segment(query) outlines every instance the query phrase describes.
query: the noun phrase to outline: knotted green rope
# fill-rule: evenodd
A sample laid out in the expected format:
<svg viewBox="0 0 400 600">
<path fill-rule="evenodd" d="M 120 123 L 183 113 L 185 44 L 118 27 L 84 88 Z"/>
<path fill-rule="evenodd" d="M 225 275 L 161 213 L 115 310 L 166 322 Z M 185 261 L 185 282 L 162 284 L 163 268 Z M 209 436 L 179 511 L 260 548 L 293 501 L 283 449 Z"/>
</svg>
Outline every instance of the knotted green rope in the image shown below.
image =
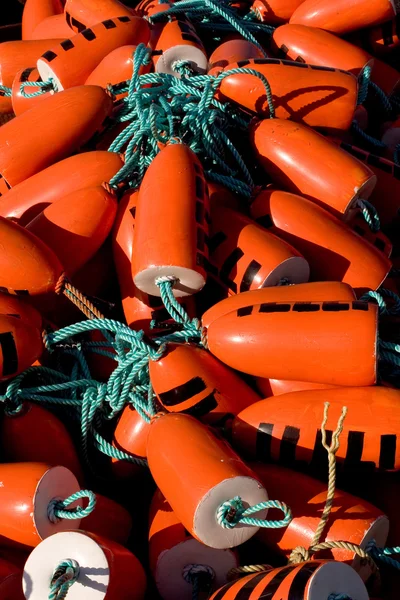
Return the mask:
<svg viewBox="0 0 400 600">
<path fill-rule="evenodd" d="M 48 517 L 51 522 L 55 523 L 62 519 L 72 520 L 73 519 L 81 519 L 90 515 L 96 507 L 96 496 L 91 490 L 80 490 L 64 500 L 55 499 L 49 503 L 48 510 Z M 79 506 L 74 508 L 67 508 L 81 498 L 88 498 L 88 503 L 85 508 Z"/>
<path fill-rule="evenodd" d="M 59 563 L 54 572 L 50 585 L 50 592 L 47 600 L 65 600 L 70 587 L 76 582 L 79 576 L 80 568 L 78 563 L 72 559 L 66 559 Z"/>
<path fill-rule="evenodd" d="M 28 81 L 21 83 L 20 87 L 20 91 L 21 95 L 25 98 L 30 98 L 37 97 L 45 93 L 50 91 L 57 92 L 58 90 L 54 78 L 50 78 L 45 81 L 36 81 L 32 82 Z M 27 92 L 26 89 L 30 87 L 37 87 L 41 89 L 35 92 Z"/>
<path fill-rule="evenodd" d="M 274 500 L 269 500 L 250 507 L 245 509 L 241 498 L 237 495 L 236 497 L 221 504 L 218 509 L 216 517 L 219 525 L 226 529 L 232 529 L 239 523 L 255 527 L 272 528 L 279 528 L 286 527 L 291 521 L 293 517 L 290 509 L 285 503 Z M 250 515 L 269 508 L 276 508 L 280 510 L 285 514 L 283 520 L 267 520 L 252 518 Z"/>
</svg>

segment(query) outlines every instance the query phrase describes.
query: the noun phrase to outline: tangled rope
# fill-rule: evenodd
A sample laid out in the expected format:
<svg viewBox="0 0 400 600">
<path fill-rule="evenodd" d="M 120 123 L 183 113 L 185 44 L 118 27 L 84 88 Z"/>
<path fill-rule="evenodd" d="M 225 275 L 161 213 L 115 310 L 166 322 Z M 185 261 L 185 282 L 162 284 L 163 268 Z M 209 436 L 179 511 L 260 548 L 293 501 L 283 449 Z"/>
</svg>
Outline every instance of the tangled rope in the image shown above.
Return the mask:
<svg viewBox="0 0 400 600">
<path fill-rule="evenodd" d="M 72 559 L 66 559 L 59 563 L 54 572 L 50 585 L 50 592 L 47 600 L 65 600 L 70 587 L 76 582 L 79 576 L 80 568 L 78 563 Z"/>
</svg>

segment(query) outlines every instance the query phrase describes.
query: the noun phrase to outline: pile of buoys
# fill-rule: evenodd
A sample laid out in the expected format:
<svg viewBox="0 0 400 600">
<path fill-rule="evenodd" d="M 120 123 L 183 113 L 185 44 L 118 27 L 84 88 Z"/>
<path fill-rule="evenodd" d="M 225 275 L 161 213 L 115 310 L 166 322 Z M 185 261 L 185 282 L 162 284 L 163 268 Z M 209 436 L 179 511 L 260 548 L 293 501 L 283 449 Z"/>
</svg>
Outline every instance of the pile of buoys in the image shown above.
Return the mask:
<svg viewBox="0 0 400 600">
<path fill-rule="evenodd" d="M 391 0 L 123 0 L 23 0 L 21 38 L 0 40 L 0 600 L 396 600 L 400 593 L 400 477 L 400 132 L 399 5 Z"/>
</svg>

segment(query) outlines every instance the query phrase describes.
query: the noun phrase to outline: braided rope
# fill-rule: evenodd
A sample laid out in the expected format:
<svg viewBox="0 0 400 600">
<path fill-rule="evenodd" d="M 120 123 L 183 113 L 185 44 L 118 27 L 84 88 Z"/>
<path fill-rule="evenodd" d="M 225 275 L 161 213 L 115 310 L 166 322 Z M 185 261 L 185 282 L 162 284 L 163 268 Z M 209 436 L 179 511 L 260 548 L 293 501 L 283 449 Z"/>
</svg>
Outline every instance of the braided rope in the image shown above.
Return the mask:
<svg viewBox="0 0 400 600">
<path fill-rule="evenodd" d="M 79 576 L 80 568 L 78 563 L 72 559 L 66 559 L 59 563 L 54 572 L 50 585 L 50 592 L 47 600 L 65 600 L 70 587 L 76 582 Z"/>
<path fill-rule="evenodd" d="M 368 201 L 363 199 L 359 199 L 357 203 L 362 212 L 364 218 L 373 233 L 377 233 L 381 227 L 379 215 L 377 210 L 373 204 Z"/>
<path fill-rule="evenodd" d="M 186 582 L 192 584 L 193 587 L 192 592 L 192 600 L 198 600 L 200 591 L 205 591 L 209 593 L 212 581 L 215 579 L 215 571 L 209 565 L 197 564 L 187 564 L 182 571 L 182 575 Z"/>
<path fill-rule="evenodd" d="M 65 519 L 69 520 L 74 519 L 81 519 L 90 515 L 96 507 L 96 497 L 94 493 L 88 490 L 80 490 L 64 500 L 55 499 L 50 502 L 48 506 L 48 518 L 53 523 L 57 523 L 60 519 Z M 84 509 L 83 507 L 67 508 L 72 504 L 82 498 L 88 498 L 88 505 Z"/>
<path fill-rule="evenodd" d="M 233 529 L 239 523 L 255 527 L 272 528 L 280 528 L 285 527 L 291 522 L 292 518 L 291 510 L 285 503 L 274 500 L 269 500 L 247 508 L 245 509 L 241 498 L 238 496 L 221 504 L 218 509 L 216 517 L 219 525 L 226 529 Z M 269 508 L 276 508 L 282 511 L 284 515 L 283 519 L 279 520 L 268 520 L 252 518 L 250 515 Z"/>
<path fill-rule="evenodd" d="M 235 567 L 230 570 L 228 574 L 228 579 L 230 580 L 234 579 L 238 576 L 247 575 L 255 573 L 267 572 L 273 568 L 271 565 L 265 564 L 258 565 L 247 565 L 243 566 Z"/>
</svg>

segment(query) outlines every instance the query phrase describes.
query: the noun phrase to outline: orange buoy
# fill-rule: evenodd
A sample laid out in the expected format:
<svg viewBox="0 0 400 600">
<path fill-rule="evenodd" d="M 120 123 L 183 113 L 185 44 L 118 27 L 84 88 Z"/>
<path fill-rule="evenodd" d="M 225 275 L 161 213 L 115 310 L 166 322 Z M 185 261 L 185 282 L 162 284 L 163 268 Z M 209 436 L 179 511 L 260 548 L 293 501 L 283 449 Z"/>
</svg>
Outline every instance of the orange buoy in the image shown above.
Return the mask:
<svg viewBox="0 0 400 600">
<path fill-rule="evenodd" d="M 377 209 L 382 227 L 386 227 L 394 222 L 400 216 L 400 168 L 391 161 L 383 157 L 378 156 L 356 146 L 335 140 L 335 143 L 340 144 L 340 147 L 366 165 L 373 171 L 377 178 L 376 185 L 369 199 Z"/>
<path fill-rule="evenodd" d="M 62 13 L 56 15 L 47 17 L 36 26 L 31 35 L 31 39 L 46 39 L 57 38 L 64 39 L 69 38 L 75 33 L 68 25 L 65 19 L 65 15 Z"/>
<path fill-rule="evenodd" d="M 161 405 L 169 412 L 177 412 L 189 414 L 200 419 L 204 422 L 215 425 L 224 420 L 227 416 L 236 414 L 259 399 L 258 395 L 237 375 L 209 353 L 195 345 L 185 344 L 168 344 L 166 352 L 158 361 L 150 361 L 149 367 L 150 379 L 154 391 Z"/>
<path fill-rule="evenodd" d="M 245 307 L 229 313 L 212 322 L 207 331 L 207 339 L 210 352 L 230 367 L 258 377 L 307 381 L 345 386 L 375 385 L 377 373 L 377 333 L 378 315 L 377 306 L 362 302 L 328 302 L 271 302 Z"/>
<path fill-rule="evenodd" d="M 12 316 L 0 314 L 0 346 L 1 350 L 0 369 L 0 381 L 5 381 L 17 375 L 32 365 L 41 355 L 44 349 L 43 345 L 41 329 L 37 329 L 33 323 L 27 323 L 22 321 L 18 315 Z"/>
<path fill-rule="evenodd" d="M 91 259 L 104 243 L 112 228 L 117 210 L 116 195 L 107 184 L 100 186 L 78 190 L 53 203 L 47 207 L 25 227 L 43 241 L 56 255 L 64 267 L 68 275 L 72 275 Z"/>
<path fill-rule="evenodd" d="M 290 504 L 293 518 L 287 528 L 281 530 L 259 531 L 257 537 L 273 551 L 289 557 L 292 550 L 299 546 L 307 548 L 313 546 L 313 538 L 321 517 L 321 511 L 326 501 L 327 484 L 302 473 L 295 472 L 279 465 L 255 463 L 250 465 L 268 489 L 270 496 Z M 324 541 L 345 541 L 359 546 L 364 549 L 370 540 L 374 539 L 378 547 L 385 547 L 389 530 L 389 519 L 372 504 L 336 488 L 332 509 L 324 531 Z M 348 563 L 358 572 L 364 581 L 371 575 L 371 567 L 363 562 L 360 557 L 349 549 L 332 549 L 329 553 L 335 560 Z"/>
<path fill-rule="evenodd" d="M 22 590 L 22 572 L 21 568 L 2 558 L 0 560 L 0 597 L 4 600 L 26 600 Z"/>
<path fill-rule="evenodd" d="M 225 206 L 232 209 L 240 211 L 240 200 L 238 196 L 233 193 L 227 188 L 222 185 L 213 182 L 207 181 L 207 185 L 209 194 L 210 204 L 211 210 L 214 205 L 220 205 Z"/>
<path fill-rule="evenodd" d="M 52 94 L 54 91 L 44 91 L 38 96 L 30 95 L 43 90 L 40 86 L 30 86 L 24 91 L 28 91 L 29 97 L 24 96 L 21 92 L 21 85 L 26 84 L 26 82 L 43 82 L 36 67 L 28 67 L 17 72 L 12 85 L 12 95 L 11 99 L 12 105 L 12 109 L 16 116 L 17 116 L 28 110 Z"/>
<path fill-rule="evenodd" d="M 326 451 L 322 446 L 320 429 L 324 402 L 330 402 L 329 415 L 331 422 L 336 423 L 344 406 L 348 406 L 348 410 L 340 440 L 340 447 L 336 455 L 343 469 L 363 469 L 398 470 L 400 466 L 400 445 L 396 442 L 400 431 L 399 390 L 376 386 L 303 391 L 290 393 L 261 401 L 244 410 L 233 421 L 232 436 L 234 447 L 239 449 L 244 456 L 264 462 L 278 462 L 289 467 L 294 466 L 298 460 L 326 472 Z"/>
<path fill-rule="evenodd" d="M 376 177 L 368 167 L 344 152 L 324 137 L 306 126 L 288 120 L 276 119 L 264 119 L 253 126 L 249 132 L 258 159 L 265 170 L 275 181 L 290 192 L 299 194 L 318 203 L 339 217 L 347 215 L 348 211 L 356 205 L 359 199 L 368 199 L 376 183 Z M 318 172 L 315 169 L 315 162 L 318 158 Z M 323 161 L 319 160 L 321 156 L 325 157 Z M 307 153 L 303 150 L 307 146 Z"/>
<path fill-rule="evenodd" d="M 25 595 L 31 600 L 41 600 L 49 595 L 50 583 L 57 568 L 67 558 L 75 561 L 80 568 L 76 580 L 68 593 L 76 600 L 134 600 L 144 600 L 146 587 L 146 577 L 144 569 L 138 559 L 127 549 L 118 543 L 85 531 L 69 531 L 55 534 L 45 540 L 32 551 L 24 567 L 23 584 Z"/>
<path fill-rule="evenodd" d="M 126 545 L 131 533 L 132 525 L 132 519 L 129 513 L 124 507 L 108 497 L 96 493 L 96 504 L 94 509 L 84 520 L 83 524 L 86 531 L 113 541 L 123 545 Z"/>
<path fill-rule="evenodd" d="M 268 187 L 256 197 L 251 207 L 251 215 L 257 222 L 266 226 L 271 233 L 275 234 L 296 247 L 309 263 L 311 271 L 310 278 L 317 281 L 342 281 L 352 286 L 360 296 L 367 290 L 376 290 L 383 282 L 391 269 L 392 263 L 382 252 L 355 232 L 350 227 L 315 203 L 300 196 Z"/>
<path fill-rule="evenodd" d="M 124 166 L 119 154 L 105 151 L 93 151 L 72 156 L 54 164 L 21 182 L 7 192 L 4 196 L 0 196 L 0 215 L 19 222 L 23 226 L 29 223 L 48 206 L 62 197 L 82 189 L 94 187 L 101 185 L 103 181 L 108 181 Z"/>
<path fill-rule="evenodd" d="M 12 413 L 5 413 L 0 426 L 2 450 L 2 454 L 5 461 L 18 463 L 31 462 L 44 463 L 54 466 L 62 466 L 70 470 L 79 481 L 83 481 L 82 469 L 71 437 L 62 421 L 53 413 L 39 405 L 24 401 L 21 411 Z"/>
<path fill-rule="evenodd" d="M 391 54 L 400 44 L 400 40 L 398 32 L 398 29 L 400 21 L 400 16 L 396 15 L 395 19 L 385 22 L 380 25 L 366 31 L 363 40 L 367 39 L 368 48 L 370 49 L 373 54 L 379 57 L 383 56 L 384 57 Z"/>
<path fill-rule="evenodd" d="M 155 158 L 148 169 L 141 184 L 137 205 L 135 221 L 135 231 L 132 254 L 132 271 L 134 282 L 138 289 L 149 295 L 160 296 L 160 291 L 155 282 L 161 277 L 175 277 L 177 282 L 173 290 L 176 297 L 191 295 L 203 287 L 206 279 L 205 264 L 208 257 L 208 250 L 205 241 L 208 234 L 209 212 L 208 190 L 205 182 L 203 170 L 197 156 L 186 146 L 180 143 L 167 145 Z M 171 244 L 171 231 L 174 231 L 174 244 Z"/>
<path fill-rule="evenodd" d="M 315 560 L 277 568 L 264 572 L 251 574 L 229 583 L 211 596 L 210 600 L 259 600 L 276 597 L 280 600 L 321 600 L 337 594 L 361 600 L 368 600 L 369 595 L 363 582 L 357 573 L 348 565 L 339 562 L 319 560 Z"/>
<path fill-rule="evenodd" d="M 44 20 L 52 16 L 63 13 L 63 4 L 62 0 L 25 0 L 22 18 L 22 40 L 28 40 L 33 39 L 32 35 L 37 26 Z"/>
<path fill-rule="evenodd" d="M 269 24 L 278 24 L 289 21 L 290 18 L 296 9 L 304 0 L 254 0 L 251 7 L 251 11 L 254 12 L 257 17 L 261 22 L 265 22 Z"/>
<path fill-rule="evenodd" d="M 218 269 L 218 276 L 222 283 L 228 287 L 231 293 L 243 292 L 260 288 L 278 285 L 281 280 L 286 279 L 291 283 L 302 283 L 308 281 L 310 271 L 307 261 L 295 248 L 271 233 L 267 232 L 259 225 L 247 217 L 238 212 L 223 206 L 212 206 L 209 248 L 210 252 L 210 262 Z"/>
<path fill-rule="evenodd" d="M 272 396 L 278 396 L 287 393 L 298 391 L 320 389 L 329 389 L 337 387 L 333 385 L 309 382 L 284 380 L 272 379 L 268 379 L 257 377 L 255 381 L 258 391 L 266 398 Z"/>
<path fill-rule="evenodd" d="M 152 55 L 155 71 L 159 73 L 165 73 L 176 75 L 175 63 L 182 60 L 189 63 L 194 70 L 200 73 L 207 73 L 208 61 L 203 45 L 192 24 L 186 19 L 179 19 L 172 17 L 171 20 L 162 25 L 158 37 L 153 42 L 153 51 Z"/>
<path fill-rule="evenodd" d="M 133 70 L 133 56 L 136 49 L 136 45 L 124 45 L 112 51 L 102 60 L 99 63 L 86 80 L 85 85 L 98 85 L 105 88 L 110 84 L 114 86 L 113 92 L 116 96 L 117 100 L 125 96 L 127 94 L 118 94 L 116 86 L 121 83 L 125 85 L 127 80 L 131 79 Z M 150 71 L 151 64 L 147 65 L 142 65 L 139 71 L 140 76 Z"/>
<path fill-rule="evenodd" d="M 37 59 L 50 47 L 56 44 L 63 40 L 55 38 L 55 39 L 46 40 L 14 41 L 4 42 L 0 44 L 0 84 L 7 87 L 11 87 L 14 79 L 18 71 L 25 68 L 29 65 L 36 64 Z"/>
<path fill-rule="evenodd" d="M 372 66 L 374 59 L 368 52 L 328 32 L 318 28 L 295 24 L 285 24 L 275 30 L 272 37 L 272 50 L 280 57 L 289 59 L 297 62 L 328 67 L 348 71 L 357 76 L 366 65 Z"/>
<path fill-rule="evenodd" d="M 122 412 L 119 420 L 114 432 L 112 444 L 115 448 L 131 455 L 136 458 L 147 459 L 147 440 L 150 426 L 131 405 L 127 405 Z M 124 479 L 133 477 L 143 469 L 137 464 L 116 458 L 112 458 L 112 470 L 114 475 L 119 479 Z"/>
<path fill-rule="evenodd" d="M 264 55 L 256 45 L 242 38 L 240 39 L 235 39 L 224 42 L 217 47 L 211 55 L 209 59 L 209 63 L 208 74 L 214 76 L 219 75 L 221 71 L 230 64 L 249 59 L 263 59 Z"/>
<path fill-rule="evenodd" d="M 53 291 L 63 271 L 63 267 L 55 255 L 43 242 L 30 232 L 7 219 L 0 217 L 0 231 L 3 248 L 2 268 L 0 278 L 0 292 L 22 296 L 31 296 L 40 297 Z"/>
<path fill-rule="evenodd" d="M 290 23 L 305 25 L 326 30 L 339 35 L 380 24 L 395 17 L 397 10 L 394 0 L 374 0 L 367 3 L 363 0 L 353 0 L 349 2 L 345 0 L 339 0 L 334 5 L 328 0 L 305 0 L 294 12 L 290 19 Z"/>
<path fill-rule="evenodd" d="M 237 496 L 241 497 L 246 506 L 251 506 L 268 500 L 266 491 L 251 471 L 225 441 L 215 436 L 211 430 L 191 416 L 182 414 L 160 414 L 151 424 L 148 440 L 147 451 L 148 461 L 151 473 L 157 485 L 179 520 L 190 534 L 204 544 L 212 548 L 223 549 L 237 546 L 249 539 L 256 533 L 258 527 L 235 527 L 225 530 L 216 520 L 217 512 L 221 505 Z M 267 511 L 263 510 L 259 514 L 262 519 Z"/>
<path fill-rule="evenodd" d="M 160 328 L 169 322 L 174 323 L 159 297 L 149 295 L 139 290 L 134 284 L 131 265 L 137 202 L 139 191 L 135 190 L 124 195 L 119 205 L 118 212 L 113 231 L 113 254 L 121 295 L 123 310 L 127 324 L 134 330 L 143 330 L 148 334 L 160 332 Z M 191 317 L 195 317 L 195 312 L 191 297 L 177 299 L 185 308 Z M 153 321 L 154 328 L 149 327 Z"/>
<path fill-rule="evenodd" d="M 243 67 L 254 70 L 264 75 L 270 84 L 276 117 L 290 120 L 331 131 L 345 131 L 350 127 L 357 102 L 357 79 L 351 74 L 340 70 L 273 58 L 269 59 L 254 59 L 242 61 L 228 65 L 224 70 L 228 71 Z M 263 82 L 253 74 L 235 73 L 225 77 L 220 84 L 219 93 L 223 98 L 236 102 L 242 107 L 262 116 L 269 116 L 269 108 Z"/>
<path fill-rule="evenodd" d="M 140 0 L 135 7 L 135 11 L 141 16 L 148 16 L 155 13 L 152 11 L 163 12 L 169 9 L 176 0 L 167 0 L 161 4 L 157 0 Z"/>
<path fill-rule="evenodd" d="M 66 499 L 80 489 L 77 479 L 69 470 L 61 466 L 52 467 L 43 463 L 27 462 L 25 463 L 4 463 L 0 465 L 0 479 L 2 483 L 0 512 L 1 516 L 0 535 L 4 536 L 3 542 L 5 543 L 9 540 L 33 547 L 38 545 L 41 540 L 58 532 L 79 528 L 81 519 L 62 519 L 55 522 L 51 521 L 48 515 L 49 504 L 56 498 Z M 82 506 L 82 500 L 77 500 L 76 506 Z"/>
<path fill-rule="evenodd" d="M 269 303 L 302 302 L 319 302 L 323 301 L 342 302 L 351 302 L 356 299 L 354 292 L 350 286 L 346 284 L 338 282 L 315 282 L 292 285 L 264 288 L 256 290 L 245 292 L 227 298 L 215 304 L 204 313 L 202 317 L 202 323 L 203 327 L 208 328 L 214 321 L 231 312 L 250 306 L 257 304 Z"/>
<path fill-rule="evenodd" d="M 139 17 L 133 17 L 122 16 L 113 19 L 109 19 L 95 25 L 48 49 L 37 61 L 37 68 L 44 82 L 52 78 L 58 91 L 85 84 L 88 77 L 104 58 L 112 51 L 127 44 L 147 44 L 150 38 L 150 28 L 148 22 Z"/>
<path fill-rule="evenodd" d="M 79 86 L 45 98 L 33 108 L 7 123 L 0 128 L 0 145 L 3 149 L 0 158 L 0 195 L 18 183 L 76 151 L 96 133 L 110 114 L 113 106 L 112 98 L 99 86 Z"/>
<path fill-rule="evenodd" d="M 4 293 L 0 293 L 0 315 L 4 316 L 13 317 L 20 319 L 21 323 L 40 330 L 42 329 L 42 316 L 36 309 L 24 301 L 23 299 L 16 296 L 11 296 Z"/>
<path fill-rule="evenodd" d="M 398 70 L 378 59 L 374 59 L 374 66 L 371 73 L 371 80 L 382 89 L 387 96 L 397 95 L 400 89 L 400 74 Z"/>
<path fill-rule="evenodd" d="M 160 595 L 165 600 L 175 600 L 179 598 L 183 600 L 191 600 L 193 592 L 193 585 L 184 578 L 192 566 L 202 565 L 208 569 L 212 591 L 225 584 L 230 570 L 238 566 L 238 560 L 235 552 L 229 549 L 214 549 L 200 543 L 189 535 L 159 490 L 154 495 L 150 507 L 149 526 L 149 545 L 150 567 Z"/>
<path fill-rule="evenodd" d="M 134 12 L 118 0 L 66 0 L 64 10 L 66 21 L 68 25 L 74 31 L 79 33 L 83 30 L 108 19 L 114 19 L 118 17 L 131 17 Z"/>
</svg>

